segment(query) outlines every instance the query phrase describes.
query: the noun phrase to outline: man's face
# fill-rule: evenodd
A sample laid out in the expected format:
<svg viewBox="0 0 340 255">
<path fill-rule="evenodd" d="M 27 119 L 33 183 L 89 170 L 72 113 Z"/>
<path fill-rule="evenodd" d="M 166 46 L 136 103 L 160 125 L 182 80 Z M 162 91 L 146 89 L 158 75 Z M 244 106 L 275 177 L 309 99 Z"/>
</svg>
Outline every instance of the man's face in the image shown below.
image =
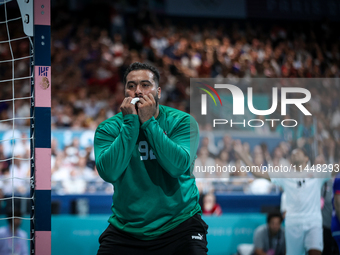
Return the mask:
<svg viewBox="0 0 340 255">
<path fill-rule="evenodd" d="M 300 165 L 304 164 L 308 162 L 308 157 L 306 157 L 302 151 L 298 149 L 294 149 L 296 150 L 293 150 L 291 156 L 291 160 L 292 164 L 296 165 Z"/>
<path fill-rule="evenodd" d="M 125 90 L 125 96 L 134 98 L 135 97 L 142 97 L 150 93 L 154 96 L 157 105 L 161 95 L 161 91 L 160 87 L 158 87 L 154 80 L 154 75 L 151 71 L 147 70 L 134 70 L 136 71 L 132 71 L 127 75 L 126 79 Z"/>
<path fill-rule="evenodd" d="M 279 231 L 281 226 L 281 221 L 279 217 L 275 217 L 271 218 L 271 219 L 268 224 L 269 230 L 272 235 L 276 235 Z"/>
</svg>

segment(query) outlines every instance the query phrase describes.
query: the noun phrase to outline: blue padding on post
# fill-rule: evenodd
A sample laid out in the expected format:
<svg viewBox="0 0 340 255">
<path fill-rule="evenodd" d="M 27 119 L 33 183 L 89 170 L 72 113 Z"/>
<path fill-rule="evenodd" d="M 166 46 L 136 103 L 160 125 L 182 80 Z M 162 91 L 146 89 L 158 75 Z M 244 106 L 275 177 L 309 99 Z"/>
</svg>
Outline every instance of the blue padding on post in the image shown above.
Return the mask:
<svg viewBox="0 0 340 255">
<path fill-rule="evenodd" d="M 38 148 L 51 148 L 51 108 L 49 107 L 35 107 L 35 147 Z"/>
<path fill-rule="evenodd" d="M 36 66 L 51 66 L 51 30 L 50 26 L 42 25 L 35 25 L 34 27 L 35 31 L 35 35 L 34 39 L 35 45 L 34 43 L 35 53 L 35 57 L 34 61 Z"/>
<path fill-rule="evenodd" d="M 254 195 L 244 194 L 220 193 L 216 193 L 216 202 L 221 206 L 223 213 L 258 213 L 267 207 L 279 207 L 281 200 L 281 194 Z"/>
<path fill-rule="evenodd" d="M 51 190 L 35 190 L 35 231 L 51 231 Z"/>
</svg>

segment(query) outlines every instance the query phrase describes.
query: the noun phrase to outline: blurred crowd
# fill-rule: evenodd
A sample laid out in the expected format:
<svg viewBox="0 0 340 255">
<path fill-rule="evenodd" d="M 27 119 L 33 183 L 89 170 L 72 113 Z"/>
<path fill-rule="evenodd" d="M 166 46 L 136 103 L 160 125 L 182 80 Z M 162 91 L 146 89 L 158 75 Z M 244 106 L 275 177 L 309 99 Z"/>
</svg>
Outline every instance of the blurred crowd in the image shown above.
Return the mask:
<svg viewBox="0 0 340 255">
<path fill-rule="evenodd" d="M 101 121 L 116 114 L 124 97 L 123 75 L 129 64 L 136 61 L 150 63 L 159 69 L 161 76 L 160 85 L 162 89 L 161 103 L 183 110 L 188 111 L 188 106 L 190 78 L 223 77 L 235 80 L 251 78 L 300 77 L 313 78 L 338 77 L 340 73 L 338 66 L 340 58 L 338 41 L 330 45 L 326 41 L 335 34 L 325 22 L 320 30 L 301 27 L 294 28 L 275 26 L 265 28 L 241 22 L 243 26 L 234 23 L 228 28 L 221 23 L 202 25 L 180 25 L 172 23 L 169 18 L 161 22 L 151 12 L 141 12 L 133 19 L 117 13 L 113 14 L 110 31 L 90 25 L 90 20 L 74 23 L 67 20 L 72 18 L 65 13 L 63 20 L 56 22 L 52 31 L 52 76 L 53 82 L 52 123 L 53 127 L 67 127 L 74 129 L 96 127 Z M 313 109 L 331 119 L 338 109 L 338 91 L 324 84 L 312 89 Z M 339 123 L 332 123 L 333 127 Z"/>
<path fill-rule="evenodd" d="M 286 25 L 255 25 L 246 21 L 230 23 L 227 27 L 223 21 L 207 22 L 200 25 L 193 21 L 184 24 L 175 22 L 170 18 L 160 17 L 144 9 L 135 15 L 129 15 L 115 11 L 111 12 L 109 30 L 92 25 L 90 19 L 76 19 L 68 12 L 62 11 L 52 18 L 51 50 L 52 68 L 52 129 L 67 128 L 73 130 L 95 130 L 100 122 L 117 114 L 124 95 L 123 74 L 131 63 L 137 61 L 152 64 L 159 69 L 161 76 L 162 97 L 159 103 L 189 112 L 190 78 L 229 78 L 236 82 L 253 78 L 338 78 L 340 73 L 339 67 L 340 61 L 339 42 L 336 31 L 326 20 L 320 25 L 313 24 L 292 26 Z M 261 135 L 278 132 L 285 141 L 281 143 L 273 151 L 269 151 L 265 143 L 257 145 L 251 150 L 249 144 L 243 143 L 244 149 L 257 165 L 269 163 L 278 164 L 288 164 L 290 150 L 294 147 L 303 147 L 309 152 L 312 159 L 330 163 L 339 161 L 340 125 L 339 84 L 320 83 L 307 89 L 313 94 L 307 108 L 313 113 L 313 118 L 307 117 L 301 120 L 297 129 L 263 128 Z M 112 193 L 112 187 L 103 185 L 95 168 L 92 147 L 81 148 L 75 139 L 62 149 L 55 145 L 55 139 L 52 143 L 52 172 L 53 190 L 63 194 L 103 191 Z M 218 144 L 207 134 L 202 139 L 196 164 L 232 164 L 239 167 L 241 163 L 233 151 L 233 139 L 227 135 Z M 4 102 L 0 102 L 0 116 L 3 121 L 15 117 L 24 118 L 15 121 L 16 128 L 29 126 L 29 99 Z M 29 47 L 29 40 L 12 41 L 13 56 L 24 57 Z M 15 81 L 15 97 L 29 96 L 30 86 L 28 80 Z M 28 60 L 18 61 L 15 71 L 15 77 L 24 76 L 29 73 Z M 240 191 L 251 190 L 248 179 L 242 182 L 240 178 L 235 181 L 230 189 Z M 1 161 L 1 170 L 3 178 L 16 167 L 15 159 L 13 162 Z M 11 66 L 5 64 L 0 67 L 1 78 L 5 80 L 12 77 Z M 0 99 L 12 98 L 11 86 L 0 89 Z M 10 59 L 8 47 L 0 45 L 0 59 Z M 12 128 L 12 122 L 0 121 L 0 129 L 7 130 Z M 0 40 L 5 42 L 7 35 L 0 30 Z M 257 92 L 268 93 L 266 89 L 259 87 Z M 227 174 L 216 178 L 227 178 L 234 177 Z M 22 176 L 28 176 L 28 166 Z M 26 157 L 24 152 L 17 153 L 21 157 Z M 203 127 L 202 131 L 209 131 Z M 0 157 L 7 158 L 0 153 Z"/>
</svg>

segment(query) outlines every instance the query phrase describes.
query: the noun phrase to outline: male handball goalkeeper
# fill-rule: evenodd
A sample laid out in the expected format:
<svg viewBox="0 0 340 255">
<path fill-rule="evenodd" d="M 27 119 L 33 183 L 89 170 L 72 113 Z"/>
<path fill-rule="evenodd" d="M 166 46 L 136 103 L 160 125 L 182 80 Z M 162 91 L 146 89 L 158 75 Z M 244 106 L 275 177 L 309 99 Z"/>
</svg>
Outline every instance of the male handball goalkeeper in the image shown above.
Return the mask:
<svg viewBox="0 0 340 255">
<path fill-rule="evenodd" d="M 194 180 L 191 176 L 199 140 L 199 132 L 197 122 L 188 114 L 172 108 L 158 104 L 161 94 L 159 83 L 160 76 L 157 69 L 149 65 L 136 62 L 130 65 L 124 76 L 125 98 L 120 108 L 122 112 L 101 123 L 96 130 L 94 144 L 97 170 L 99 174 L 104 180 L 113 184 L 114 188 L 112 211 L 108 227 L 99 238 L 100 246 L 97 255 L 126 254 L 177 254 L 207 254 L 207 243 L 206 236 L 208 227 L 201 218 L 201 209 L 199 203 L 199 193 Z M 135 105 L 130 102 L 137 96 L 139 100 Z"/>
</svg>

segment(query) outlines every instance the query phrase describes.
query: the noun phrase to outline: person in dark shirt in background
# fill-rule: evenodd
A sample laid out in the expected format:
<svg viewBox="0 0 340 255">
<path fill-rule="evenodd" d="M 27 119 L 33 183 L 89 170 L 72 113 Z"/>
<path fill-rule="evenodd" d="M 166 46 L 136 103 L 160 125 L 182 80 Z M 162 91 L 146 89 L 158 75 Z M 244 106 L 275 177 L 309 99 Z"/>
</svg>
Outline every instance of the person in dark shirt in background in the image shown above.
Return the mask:
<svg viewBox="0 0 340 255">
<path fill-rule="evenodd" d="M 285 255 L 286 251 L 285 246 L 285 237 L 283 228 L 281 226 L 283 220 L 282 216 L 280 212 L 274 212 L 268 214 L 267 219 L 267 223 L 260 226 L 255 230 L 253 238 L 254 248 L 254 255 Z"/>
</svg>

